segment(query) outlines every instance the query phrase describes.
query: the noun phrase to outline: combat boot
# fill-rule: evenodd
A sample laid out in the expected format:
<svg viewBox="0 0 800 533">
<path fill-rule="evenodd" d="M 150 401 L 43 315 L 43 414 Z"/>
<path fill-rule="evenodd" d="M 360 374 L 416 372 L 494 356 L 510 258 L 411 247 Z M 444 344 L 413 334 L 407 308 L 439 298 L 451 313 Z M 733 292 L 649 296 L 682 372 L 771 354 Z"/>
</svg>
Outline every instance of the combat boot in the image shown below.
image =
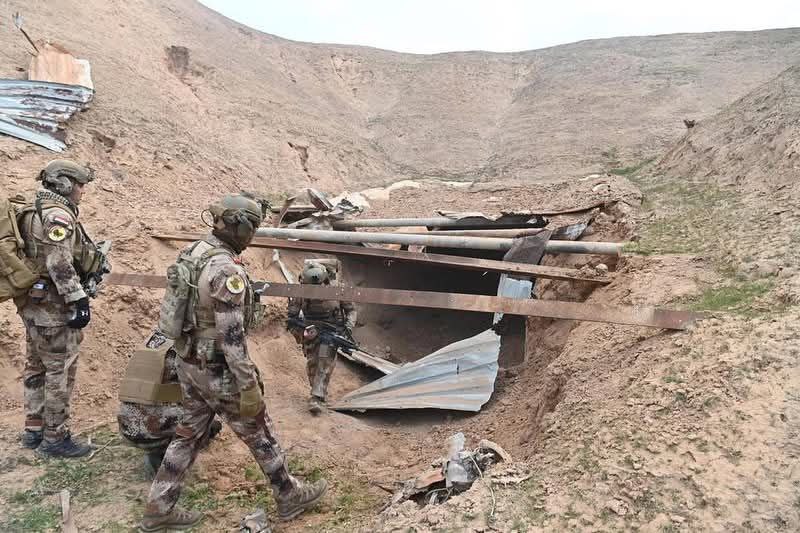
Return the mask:
<svg viewBox="0 0 800 533">
<path fill-rule="evenodd" d="M 175 530 L 182 530 L 189 529 L 197 525 L 203 518 L 202 513 L 195 511 L 191 511 L 175 506 L 170 513 L 166 515 L 144 516 L 139 526 L 139 531 L 148 533 Z"/>
<path fill-rule="evenodd" d="M 283 521 L 291 520 L 318 503 L 326 492 L 327 488 L 327 482 L 324 478 L 312 483 L 297 481 L 294 487 L 284 495 L 280 495 L 276 498 L 279 518 Z"/>
<path fill-rule="evenodd" d="M 43 439 L 43 431 L 37 431 L 25 429 L 23 433 L 21 440 L 22 446 L 28 449 L 36 449 L 41 443 Z"/>
<path fill-rule="evenodd" d="M 326 409 L 324 400 L 316 396 L 312 396 L 309 401 L 308 408 L 309 412 L 316 416 L 322 414 Z"/>
<path fill-rule="evenodd" d="M 74 458 L 86 456 L 92 451 L 92 447 L 85 443 L 72 440 L 71 435 L 67 432 L 60 440 L 53 442 L 49 442 L 45 440 L 40 444 L 36 451 L 38 455 L 49 457 Z"/>
</svg>

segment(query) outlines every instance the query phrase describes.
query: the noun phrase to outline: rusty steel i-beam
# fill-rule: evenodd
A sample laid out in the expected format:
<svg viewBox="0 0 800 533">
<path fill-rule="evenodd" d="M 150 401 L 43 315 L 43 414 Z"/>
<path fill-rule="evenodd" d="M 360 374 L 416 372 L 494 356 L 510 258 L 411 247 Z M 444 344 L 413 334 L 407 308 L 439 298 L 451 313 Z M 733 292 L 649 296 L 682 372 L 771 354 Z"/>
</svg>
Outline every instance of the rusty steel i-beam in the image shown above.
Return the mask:
<svg viewBox="0 0 800 533">
<path fill-rule="evenodd" d="M 341 300 L 382 305 L 446 309 L 462 311 L 494 313 L 498 312 L 512 315 L 535 316 L 562 319 L 589 321 L 681 330 L 686 328 L 702 317 L 701 313 L 663 309 L 644 306 L 613 306 L 577 302 L 522 300 L 492 296 L 389 289 L 268 283 L 264 285 L 263 296 L 294 297 L 327 300 Z M 167 285 L 165 277 L 141 274 L 126 274 L 112 273 L 107 276 L 105 281 L 110 284 L 155 288 L 163 288 Z"/>
</svg>

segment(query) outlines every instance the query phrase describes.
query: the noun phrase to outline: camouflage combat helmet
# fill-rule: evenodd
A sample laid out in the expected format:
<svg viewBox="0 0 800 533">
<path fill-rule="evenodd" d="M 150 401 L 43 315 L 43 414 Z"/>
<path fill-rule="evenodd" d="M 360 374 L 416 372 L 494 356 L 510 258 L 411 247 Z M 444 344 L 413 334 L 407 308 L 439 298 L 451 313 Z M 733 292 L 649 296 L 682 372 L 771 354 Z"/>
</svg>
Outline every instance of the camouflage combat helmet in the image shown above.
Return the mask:
<svg viewBox="0 0 800 533">
<path fill-rule="evenodd" d="M 313 262 L 307 262 L 302 271 L 300 278 L 301 283 L 306 284 L 325 284 L 330 282 L 330 275 L 328 270 L 324 265 Z"/>
<path fill-rule="evenodd" d="M 71 193 L 74 183 L 86 184 L 94 180 L 94 173 L 91 168 L 85 167 L 78 164 L 73 161 L 64 159 L 57 159 L 49 162 L 40 173 L 37 179 L 43 182 L 44 186 L 63 196 L 67 196 Z"/>
<path fill-rule="evenodd" d="M 248 246 L 255 234 L 256 230 L 263 220 L 263 212 L 262 203 L 251 196 L 246 194 L 230 194 L 225 196 L 219 201 L 209 206 L 209 211 L 213 217 L 213 234 L 234 248 L 238 254 Z"/>
</svg>

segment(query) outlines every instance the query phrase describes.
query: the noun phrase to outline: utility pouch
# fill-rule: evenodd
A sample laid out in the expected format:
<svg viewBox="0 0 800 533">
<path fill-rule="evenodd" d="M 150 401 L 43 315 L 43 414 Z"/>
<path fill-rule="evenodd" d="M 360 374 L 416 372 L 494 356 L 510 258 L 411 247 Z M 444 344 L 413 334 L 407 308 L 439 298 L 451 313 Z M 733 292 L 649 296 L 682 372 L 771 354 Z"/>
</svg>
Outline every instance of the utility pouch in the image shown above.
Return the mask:
<svg viewBox="0 0 800 533">
<path fill-rule="evenodd" d="M 43 301 L 46 297 L 48 293 L 48 283 L 44 280 L 40 279 L 35 282 L 31 287 L 28 292 L 28 296 L 30 300 L 34 303 L 39 303 Z"/>
</svg>

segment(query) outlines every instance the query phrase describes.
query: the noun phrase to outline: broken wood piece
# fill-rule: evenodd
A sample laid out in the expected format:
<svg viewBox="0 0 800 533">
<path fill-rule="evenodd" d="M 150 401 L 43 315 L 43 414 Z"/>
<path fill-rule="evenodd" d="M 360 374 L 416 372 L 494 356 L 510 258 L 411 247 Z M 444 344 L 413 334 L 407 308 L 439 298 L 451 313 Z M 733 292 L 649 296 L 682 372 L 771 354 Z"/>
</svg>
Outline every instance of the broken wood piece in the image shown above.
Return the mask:
<svg viewBox="0 0 800 533">
<path fill-rule="evenodd" d="M 612 281 L 613 277 L 590 277 L 580 274 L 578 270 L 558 267 L 543 266 L 468 257 L 387 249 L 308 241 L 295 241 L 266 238 L 256 238 L 249 246 L 255 248 L 270 248 L 295 250 L 335 255 L 344 255 L 376 258 L 385 260 L 384 264 L 390 266 L 392 261 L 410 262 L 458 269 L 511 274 L 518 277 L 527 277 L 606 284 Z M 152 237 L 161 240 L 169 240 L 190 242 L 200 239 L 204 235 L 194 234 L 179 234 L 177 235 L 153 235 Z"/>
<path fill-rule="evenodd" d="M 73 516 L 71 512 L 70 495 L 69 490 L 65 489 L 59 493 L 62 515 L 62 533 L 78 533 L 78 530 L 74 522 Z"/>
</svg>

